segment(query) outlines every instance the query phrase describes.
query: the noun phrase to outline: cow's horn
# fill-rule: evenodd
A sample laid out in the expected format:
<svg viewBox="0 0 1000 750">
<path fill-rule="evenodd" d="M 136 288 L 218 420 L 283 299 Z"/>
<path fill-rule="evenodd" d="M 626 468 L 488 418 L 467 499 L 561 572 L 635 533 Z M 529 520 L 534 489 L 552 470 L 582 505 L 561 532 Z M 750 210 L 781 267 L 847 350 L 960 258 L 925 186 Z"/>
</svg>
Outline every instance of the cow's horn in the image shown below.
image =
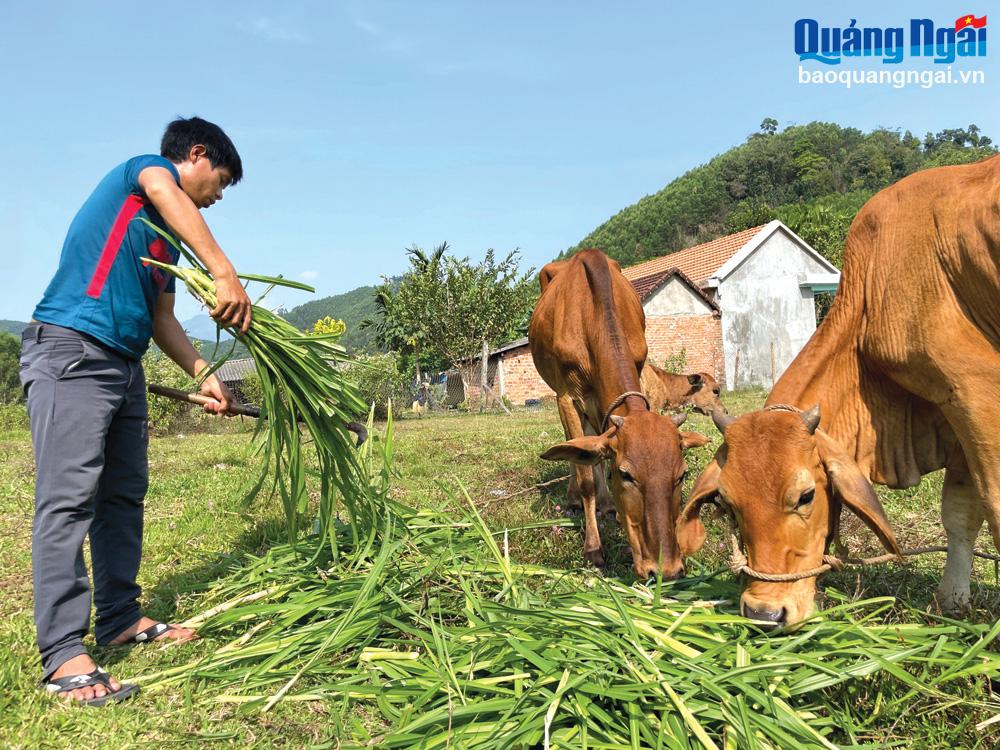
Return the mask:
<svg viewBox="0 0 1000 750">
<path fill-rule="evenodd" d="M 736 418 L 725 413 L 724 410 L 716 408 L 712 413 L 712 418 L 715 425 L 719 432 L 724 435 L 726 429 Z"/>
<path fill-rule="evenodd" d="M 683 412 L 682 413 L 674 414 L 670 417 L 672 421 L 676 427 L 680 427 L 684 423 L 687 418 L 687 413 Z"/>
<path fill-rule="evenodd" d="M 608 420 L 617 428 L 621 428 L 624 422 L 624 417 L 617 415 L 611 415 Z"/>
<path fill-rule="evenodd" d="M 820 408 L 819 404 L 817 404 L 807 411 L 800 414 L 809 433 L 814 434 L 820 422 Z"/>
</svg>

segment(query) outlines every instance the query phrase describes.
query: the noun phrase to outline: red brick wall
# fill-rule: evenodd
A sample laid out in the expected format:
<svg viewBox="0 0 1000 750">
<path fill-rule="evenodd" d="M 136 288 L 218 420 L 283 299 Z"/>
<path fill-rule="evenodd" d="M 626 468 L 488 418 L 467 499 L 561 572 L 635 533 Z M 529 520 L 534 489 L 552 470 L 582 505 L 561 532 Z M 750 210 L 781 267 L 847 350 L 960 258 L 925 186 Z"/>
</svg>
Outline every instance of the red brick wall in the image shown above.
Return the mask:
<svg viewBox="0 0 1000 750">
<path fill-rule="evenodd" d="M 646 336 L 649 355 L 658 364 L 662 364 L 664 360 L 685 350 L 687 372 L 709 372 L 724 386 L 724 364 L 722 350 L 722 335 L 720 318 L 713 314 L 694 315 L 646 316 Z M 526 399 L 538 399 L 555 396 L 553 392 L 535 370 L 529 347 L 525 346 L 503 352 L 500 356 L 503 369 L 503 393 L 515 406 L 523 405 Z M 495 389 L 499 389 L 498 377 L 491 384 Z"/>
<path fill-rule="evenodd" d="M 658 366 L 668 358 L 679 354 L 684 348 L 686 360 L 684 371 L 689 372 L 709 372 L 724 386 L 724 366 L 721 323 L 720 318 L 713 314 L 699 315 L 646 316 L 646 336 L 649 356 Z"/>
<path fill-rule="evenodd" d="M 503 375 L 503 391 L 512 404 L 520 407 L 528 399 L 539 399 L 549 397 L 554 397 L 554 393 L 535 370 L 529 347 L 527 345 L 503 352 L 500 356 L 502 361 Z"/>
</svg>

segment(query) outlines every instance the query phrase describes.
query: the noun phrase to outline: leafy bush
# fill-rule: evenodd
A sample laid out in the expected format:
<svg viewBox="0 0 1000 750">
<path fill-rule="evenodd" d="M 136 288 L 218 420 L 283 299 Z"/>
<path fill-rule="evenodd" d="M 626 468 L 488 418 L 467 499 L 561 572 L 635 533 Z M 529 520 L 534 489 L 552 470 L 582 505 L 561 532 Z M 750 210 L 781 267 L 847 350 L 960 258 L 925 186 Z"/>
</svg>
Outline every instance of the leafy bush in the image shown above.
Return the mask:
<svg viewBox="0 0 1000 750">
<path fill-rule="evenodd" d="M 162 435 L 184 426 L 188 426 L 200 419 L 203 412 L 189 404 L 164 397 L 150 395 L 148 399 L 149 426 L 151 431 Z M 196 390 L 194 381 L 164 354 L 152 348 L 143 358 L 142 362 L 147 382 L 186 391 Z"/>
<path fill-rule="evenodd" d="M 360 355 L 345 368 L 345 377 L 356 385 L 363 399 L 368 404 L 374 403 L 376 416 L 383 419 L 387 416 L 387 404 L 391 399 L 393 406 L 393 413 L 398 414 L 409 405 L 410 389 L 410 374 L 400 367 L 398 355 L 390 353 L 365 354 Z"/>
<path fill-rule="evenodd" d="M 674 374 L 682 374 L 686 372 L 687 365 L 686 356 L 686 349 L 682 347 L 679 352 L 673 353 L 664 358 L 662 362 L 657 362 L 653 359 L 649 357 L 648 361 L 667 372 Z"/>
<path fill-rule="evenodd" d="M 0 332 L 0 404 L 13 403 L 20 403 L 24 401 L 24 395 L 19 380 L 20 339 L 9 333 Z"/>
<path fill-rule="evenodd" d="M 10 432 L 28 430 L 29 425 L 26 407 L 24 403 L 12 403 L 0 403 L 0 434 Z"/>
<path fill-rule="evenodd" d="M 263 400 L 263 393 L 261 384 L 258 375 L 254 372 L 243 379 L 239 385 L 240 397 L 243 403 L 259 407 Z"/>
</svg>

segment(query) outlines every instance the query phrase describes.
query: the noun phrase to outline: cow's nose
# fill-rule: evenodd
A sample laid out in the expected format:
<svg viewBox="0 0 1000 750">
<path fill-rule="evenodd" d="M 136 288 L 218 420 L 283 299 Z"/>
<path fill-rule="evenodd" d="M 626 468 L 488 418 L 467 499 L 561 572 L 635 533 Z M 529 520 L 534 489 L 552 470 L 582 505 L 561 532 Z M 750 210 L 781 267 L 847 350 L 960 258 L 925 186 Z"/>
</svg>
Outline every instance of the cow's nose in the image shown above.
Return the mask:
<svg viewBox="0 0 1000 750">
<path fill-rule="evenodd" d="M 754 608 L 744 603 L 742 607 L 743 616 L 756 622 L 776 625 L 780 625 L 784 624 L 786 617 L 786 611 L 783 607 L 776 610 Z"/>
<path fill-rule="evenodd" d="M 656 579 L 658 572 L 657 564 L 652 563 L 648 563 L 644 565 L 637 566 L 637 573 L 639 578 L 644 579 Z M 663 580 L 667 581 L 672 580 L 677 580 L 685 577 L 686 572 L 682 563 L 679 567 L 668 569 L 663 571 L 662 576 Z"/>
</svg>

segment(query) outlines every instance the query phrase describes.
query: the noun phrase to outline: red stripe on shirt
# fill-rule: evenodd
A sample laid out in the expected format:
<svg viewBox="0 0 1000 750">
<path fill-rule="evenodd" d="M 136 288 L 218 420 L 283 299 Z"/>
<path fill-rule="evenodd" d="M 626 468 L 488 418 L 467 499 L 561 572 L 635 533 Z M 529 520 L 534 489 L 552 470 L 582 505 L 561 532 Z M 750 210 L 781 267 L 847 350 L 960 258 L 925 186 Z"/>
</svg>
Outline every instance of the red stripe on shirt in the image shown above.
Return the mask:
<svg viewBox="0 0 1000 750">
<path fill-rule="evenodd" d="M 87 295 L 95 299 L 100 296 L 112 266 L 126 234 L 129 222 L 143 206 L 143 199 L 140 195 L 131 194 L 125 201 L 117 216 L 101 253 L 97 266 L 86 290 Z"/>
<path fill-rule="evenodd" d="M 174 260 L 167 248 L 166 242 L 161 238 L 156 238 L 148 247 L 149 254 L 154 259 L 167 264 L 173 264 Z M 168 277 L 159 268 L 152 268 L 152 276 L 160 293 L 164 290 L 168 281 Z M 143 266 L 150 265 L 144 261 Z"/>
<path fill-rule="evenodd" d="M 166 264 L 173 264 L 173 259 L 167 248 L 166 242 L 161 238 L 157 238 L 147 247 L 152 258 Z"/>
</svg>

